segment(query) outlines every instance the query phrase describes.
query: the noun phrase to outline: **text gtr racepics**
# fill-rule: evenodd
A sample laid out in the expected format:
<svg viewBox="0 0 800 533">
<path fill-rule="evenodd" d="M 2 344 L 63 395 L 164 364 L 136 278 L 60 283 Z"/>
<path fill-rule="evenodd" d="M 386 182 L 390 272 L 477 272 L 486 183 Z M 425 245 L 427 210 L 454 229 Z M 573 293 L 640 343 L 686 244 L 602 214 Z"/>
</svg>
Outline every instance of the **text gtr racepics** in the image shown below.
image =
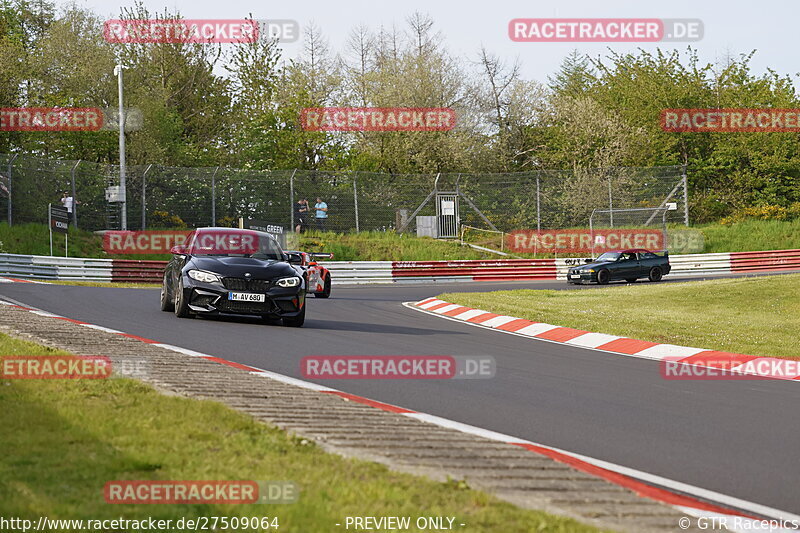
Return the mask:
<svg viewBox="0 0 800 533">
<path fill-rule="evenodd" d="M 161 311 L 174 311 L 177 317 L 188 318 L 200 314 L 232 314 L 257 315 L 266 319 L 281 318 L 284 326 L 300 327 L 304 324 L 306 283 L 305 272 L 291 264 L 275 238 L 266 233 L 252 230 L 229 228 L 200 228 L 189 234 L 185 244 L 171 248 L 172 257 L 165 269 L 161 294 Z"/>
<path fill-rule="evenodd" d="M 595 261 L 587 260 L 589 264 L 573 267 L 568 270 L 567 279 L 568 283 L 575 284 L 595 282 L 599 284 L 605 284 L 615 280 L 623 280 L 634 283 L 637 279 L 646 277 L 651 281 L 656 282 L 660 281 L 662 277 L 670 272 L 671 268 L 667 251 L 653 252 L 642 249 L 629 249 L 618 251 L 611 251 L 603 253 Z"/>
</svg>

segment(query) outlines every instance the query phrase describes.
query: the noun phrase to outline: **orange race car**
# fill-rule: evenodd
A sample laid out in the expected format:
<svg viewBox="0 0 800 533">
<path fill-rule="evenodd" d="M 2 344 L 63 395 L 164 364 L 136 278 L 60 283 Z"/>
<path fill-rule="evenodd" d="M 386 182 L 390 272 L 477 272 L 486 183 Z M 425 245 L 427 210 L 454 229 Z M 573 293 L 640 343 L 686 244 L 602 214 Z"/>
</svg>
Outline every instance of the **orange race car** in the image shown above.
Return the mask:
<svg viewBox="0 0 800 533">
<path fill-rule="evenodd" d="M 318 298 L 326 298 L 330 297 L 331 289 L 331 278 L 330 271 L 326 268 L 318 263 L 316 259 L 333 259 L 333 253 L 311 253 L 296 251 L 287 251 L 286 253 L 289 257 L 289 262 L 305 271 L 307 275 L 307 293 L 311 293 Z"/>
</svg>

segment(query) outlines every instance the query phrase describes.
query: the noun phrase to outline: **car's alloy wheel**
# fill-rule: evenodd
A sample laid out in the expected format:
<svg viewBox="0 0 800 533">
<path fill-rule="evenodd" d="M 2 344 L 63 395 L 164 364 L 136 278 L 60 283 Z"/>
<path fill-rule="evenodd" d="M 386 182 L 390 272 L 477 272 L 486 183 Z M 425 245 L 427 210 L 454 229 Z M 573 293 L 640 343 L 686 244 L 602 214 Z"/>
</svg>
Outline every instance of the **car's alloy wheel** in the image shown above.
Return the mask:
<svg viewBox="0 0 800 533">
<path fill-rule="evenodd" d="M 181 280 L 175 290 L 175 294 L 174 311 L 176 316 L 180 318 L 188 318 L 193 317 L 189 309 L 188 303 L 185 298 L 183 285 Z"/>
<path fill-rule="evenodd" d="M 299 314 L 293 317 L 287 317 L 282 319 L 283 325 L 289 327 L 302 327 L 304 323 L 306 306 L 304 304 Z"/>
<path fill-rule="evenodd" d="M 660 268 L 658 267 L 654 267 L 650 270 L 648 278 L 652 282 L 656 282 L 661 281 L 662 277 L 662 272 Z"/>
<path fill-rule="evenodd" d="M 324 284 L 324 290 L 320 293 L 315 293 L 315 297 L 320 298 L 329 298 L 331 291 L 331 279 L 329 274 L 325 279 Z"/>
<path fill-rule="evenodd" d="M 598 284 L 608 284 L 610 279 L 610 274 L 608 270 L 606 269 L 601 269 L 603 270 L 599 270 L 597 274 L 597 278 Z"/>
<path fill-rule="evenodd" d="M 160 300 L 160 306 L 161 310 L 165 312 L 169 312 L 174 311 L 174 302 L 170 299 L 169 295 L 167 282 L 165 273 L 164 281 L 163 279 Z"/>
</svg>

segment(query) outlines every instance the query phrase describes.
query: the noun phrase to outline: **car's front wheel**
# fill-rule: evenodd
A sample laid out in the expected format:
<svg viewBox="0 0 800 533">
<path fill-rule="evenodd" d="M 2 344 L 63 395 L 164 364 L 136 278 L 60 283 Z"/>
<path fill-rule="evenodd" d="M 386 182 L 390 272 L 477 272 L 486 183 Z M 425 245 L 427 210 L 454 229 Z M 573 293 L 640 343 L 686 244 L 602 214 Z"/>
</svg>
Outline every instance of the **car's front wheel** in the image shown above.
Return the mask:
<svg viewBox="0 0 800 533">
<path fill-rule="evenodd" d="M 161 310 L 165 312 L 169 312 L 174 311 L 174 302 L 169 296 L 168 285 L 167 287 L 166 273 L 163 281 L 160 298 L 160 306 Z"/>
<path fill-rule="evenodd" d="M 323 292 L 314 294 L 316 298 L 329 298 L 331 293 L 331 280 L 330 275 L 325 277 Z"/>
<path fill-rule="evenodd" d="M 179 281 L 175 290 L 174 311 L 176 316 L 180 318 L 190 318 L 193 316 L 189 309 L 189 305 L 185 298 L 184 289 L 182 281 Z"/>
<path fill-rule="evenodd" d="M 661 281 L 661 280 L 663 276 L 662 271 L 660 267 L 654 267 L 650 269 L 650 270 L 648 278 L 651 282 L 656 282 Z"/>
<path fill-rule="evenodd" d="M 289 327 L 302 327 L 304 323 L 306 306 L 304 304 L 299 314 L 293 317 L 287 317 L 282 319 L 283 325 Z"/>
<path fill-rule="evenodd" d="M 597 280 L 598 284 L 604 285 L 609 283 L 610 279 L 610 272 L 606 269 L 602 269 L 597 272 Z"/>
</svg>

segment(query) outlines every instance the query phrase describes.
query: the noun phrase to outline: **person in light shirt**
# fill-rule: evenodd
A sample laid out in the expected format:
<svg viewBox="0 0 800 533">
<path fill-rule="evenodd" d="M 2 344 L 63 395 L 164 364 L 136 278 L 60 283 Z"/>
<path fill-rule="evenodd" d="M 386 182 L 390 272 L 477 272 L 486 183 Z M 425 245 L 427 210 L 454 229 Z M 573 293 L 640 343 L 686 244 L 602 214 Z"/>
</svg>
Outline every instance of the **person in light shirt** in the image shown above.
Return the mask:
<svg viewBox="0 0 800 533">
<path fill-rule="evenodd" d="M 321 231 L 325 231 L 326 229 L 325 225 L 328 215 L 328 206 L 320 197 L 316 197 L 315 214 L 316 227 Z"/>
<path fill-rule="evenodd" d="M 71 224 L 74 219 L 74 208 L 76 204 L 81 202 L 78 202 L 70 195 L 66 192 L 64 192 L 61 199 L 62 206 L 66 208 L 70 222 Z"/>
</svg>

